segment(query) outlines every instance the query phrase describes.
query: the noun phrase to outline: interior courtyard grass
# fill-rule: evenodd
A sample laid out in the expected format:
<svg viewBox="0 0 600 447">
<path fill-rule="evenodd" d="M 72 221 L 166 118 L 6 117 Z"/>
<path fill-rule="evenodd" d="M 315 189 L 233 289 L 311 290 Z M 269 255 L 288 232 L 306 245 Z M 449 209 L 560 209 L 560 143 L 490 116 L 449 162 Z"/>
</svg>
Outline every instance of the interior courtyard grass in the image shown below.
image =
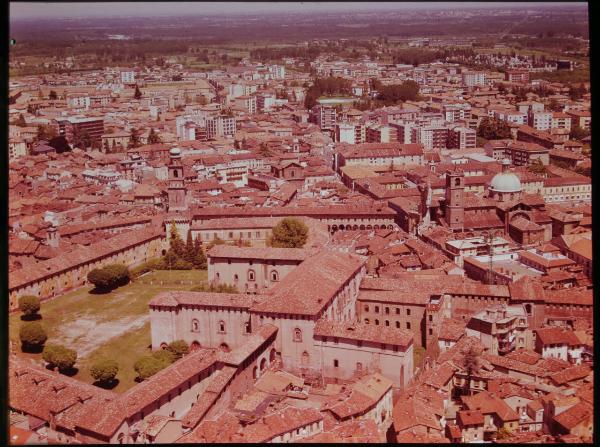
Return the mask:
<svg viewBox="0 0 600 447">
<path fill-rule="evenodd" d="M 104 294 L 91 293 L 94 286 L 83 287 L 47 301 L 42 302 L 40 313 L 42 317 L 40 321 L 48 336 L 47 343 L 57 343 L 76 350 L 79 354 L 76 366 L 78 372 L 74 377 L 89 383 L 93 383 L 88 368 L 99 358 L 111 358 L 119 364 L 118 383 L 114 390 L 121 393 L 135 385 L 135 372 L 132 365 L 141 356 L 150 352 L 150 325 L 148 317 L 148 302 L 160 292 L 170 290 L 187 290 L 206 281 L 208 272 L 204 270 L 191 270 L 189 271 L 159 271 L 151 272 L 125 286 Z M 19 338 L 19 330 L 21 323 L 21 313 L 17 311 L 9 317 L 9 337 L 13 344 L 13 350 L 17 355 L 41 361 L 41 354 L 22 353 Z"/>
</svg>

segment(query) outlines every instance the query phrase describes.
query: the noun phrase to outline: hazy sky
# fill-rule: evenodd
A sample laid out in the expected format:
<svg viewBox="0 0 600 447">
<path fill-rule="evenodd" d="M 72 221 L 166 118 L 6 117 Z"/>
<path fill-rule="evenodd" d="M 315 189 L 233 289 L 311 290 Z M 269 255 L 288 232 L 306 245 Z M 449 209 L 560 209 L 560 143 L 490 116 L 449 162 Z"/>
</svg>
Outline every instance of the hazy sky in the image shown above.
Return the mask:
<svg viewBox="0 0 600 447">
<path fill-rule="evenodd" d="M 159 16 L 201 15 L 279 12 L 320 12 L 337 11 L 342 12 L 367 11 L 380 11 L 408 9 L 445 9 L 454 8 L 527 6 L 538 7 L 545 5 L 552 6 L 568 5 L 573 3 L 532 3 L 526 2 L 504 3 L 486 3 L 434 2 L 430 3 L 360 2 L 335 3 L 331 2 L 202 2 L 195 3 L 181 2 L 155 2 L 89 3 L 44 3 L 10 2 L 10 19 L 47 18 L 97 17 L 122 16 Z"/>
</svg>

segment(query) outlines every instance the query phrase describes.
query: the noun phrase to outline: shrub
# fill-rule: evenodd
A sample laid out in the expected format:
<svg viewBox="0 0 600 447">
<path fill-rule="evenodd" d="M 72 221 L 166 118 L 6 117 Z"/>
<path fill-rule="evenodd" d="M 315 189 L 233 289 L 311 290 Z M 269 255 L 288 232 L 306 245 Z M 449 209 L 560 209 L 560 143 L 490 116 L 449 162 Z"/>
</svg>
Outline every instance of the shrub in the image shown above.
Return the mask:
<svg viewBox="0 0 600 447">
<path fill-rule="evenodd" d="M 208 285 L 203 283 L 202 285 L 196 286 L 191 289 L 191 291 L 196 292 L 201 292 L 224 293 L 239 293 L 238 290 L 235 286 L 226 284 L 220 284 L 216 285 L 212 284 Z"/>
<path fill-rule="evenodd" d="M 19 336 L 23 347 L 29 349 L 33 349 L 42 347 L 47 340 L 47 336 L 45 331 L 42 326 L 39 322 L 30 322 L 25 324 L 20 327 Z"/>
<path fill-rule="evenodd" d="M 40 308 L 40 301 L 38 297 L 30 295 L 26 295 L 20 297 L 18 302 L 19 308 L 23 313 L 26 316 L 30 317 L 35 315 L 39 312 Z"/>
<path fill-rule="evenodd" d="M 175 361 L 175 354 L 169 350 L 167 349 L 163 349 L 157 351 L 152 354 L 152 357 L 163 364 L 164 364 L 163 368 L 169 365 Z"/>
<path fill-rule="evenodd" d="M 118 364 L 114 360 L 108 359 L 102 359 L 94 363 L 90 368 L 90 375 L 97 381 L 103 383 L 108 383 L 112 382 L 115 378 L 118 372 Z"/>
<path fill-rule="evenodd" d="M 294 248 L 302 248 L 306 242 L 308 235 L 308 227 L 300 220 L 293 218 L 284 218 L 273 228 L 271 237 L 269 242 L 271 246 L 275 247 Z"/>
<path fill-rule="evenodd" d="M 125 265 L 119 264 L 111 264 L 104 267 L 104 268 L 111 276 L 114 283 L 117 287 L 119 286 L 126 285 L 130 280 L 130 274 L 129 270 Z"/>
<path fill-rule="evenodd" d="M 94 269 L 89 272 L 87 278 L 90 283 L 94 284 L 95 287 L 100 290 L 109 290 L 111 283 L 111 276 L 106 270 L 102 269 Z"/>
<path fill-rule="evenodd" d="M 152 355 L 142 357 L 134 363 L 134 369 L 137 373 L 139 378 L 143 380 L 147 379 L 161 370 L 166 366 L 162 362 L 158 360 Z"/>
<path fill-rule="evenodd" d="M 75 365 L 77 358 L 77 353 L 73 350 L 60 345 L 51 344 L 46 345 L 42 354 L 42 358 L 53 368 L 57 368 L 61 371 L 66 371 L 70 369 Z"/>
<path fill-rule="evenodd" d="M 153 259 L 139 265 L 131 270 L 130 275 L 132 278 L 136 278 L 144 274 L 155 270 L 159 270 L 162 262 L 158 259 Z"/>
<path fill-rule="evenodd" d="M 175 360 L 177 360 L 189 353 L 189 347 L 187 343 L 183 340 L 176 340 L 169 344 L 167 349 L 174 355 Z"/>
<path fill-rule="evenodd" d="M 107 265 L 100 269 L 94 269 L 88 273 L 88 281 L 95 285 L 96 288 L 101 291 L 109 291 L 117 287 L 128 284 L 130 277 L 130 272 L 126 266 L 119 264 L 110 264 L 112 265 Z"/>
</svg>

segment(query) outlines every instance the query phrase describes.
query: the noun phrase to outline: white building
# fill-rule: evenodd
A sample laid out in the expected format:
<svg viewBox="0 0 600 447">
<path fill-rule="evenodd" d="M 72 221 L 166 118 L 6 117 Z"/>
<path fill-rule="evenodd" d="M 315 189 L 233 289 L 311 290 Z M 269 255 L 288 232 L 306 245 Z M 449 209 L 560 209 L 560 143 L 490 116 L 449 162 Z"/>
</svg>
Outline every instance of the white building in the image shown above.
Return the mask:
<svg viewBox="0 0 600 447">
<path fill-rule="evenodd" d="M 466 73 L 462 73 L 462 81 L 464 86 L 469 87 L 480 86 L 484 86 L 486 77 L 484 72 L 468 72 Z"/>
<path fill-rule="evenodd" d="M 122 71 L 121 74 L 121 82 L 124 84 L 135 84 L 136 80 L 135 72 L 133 71 Z"/>
</svg>

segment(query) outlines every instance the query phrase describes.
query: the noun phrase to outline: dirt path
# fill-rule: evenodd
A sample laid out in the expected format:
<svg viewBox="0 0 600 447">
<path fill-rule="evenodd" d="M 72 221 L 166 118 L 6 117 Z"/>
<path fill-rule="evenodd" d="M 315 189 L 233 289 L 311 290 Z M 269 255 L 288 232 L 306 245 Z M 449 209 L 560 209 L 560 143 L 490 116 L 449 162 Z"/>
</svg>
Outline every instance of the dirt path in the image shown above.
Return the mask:
<svg viewBox="0 0 600 447">
<path fill-rule="evenodd" d="M 126 317 L 113 321 L 100 323 L 96 320 L 92 318 L 81 318 L 61 326 L 61 336 L 51 340 L 77 350 L 78 358 L 84 358 L 92 352 L 112 339 L 120 336 L 125 333 L 141 328 L 149 319 L 148 315 Z"/>
</svg>

